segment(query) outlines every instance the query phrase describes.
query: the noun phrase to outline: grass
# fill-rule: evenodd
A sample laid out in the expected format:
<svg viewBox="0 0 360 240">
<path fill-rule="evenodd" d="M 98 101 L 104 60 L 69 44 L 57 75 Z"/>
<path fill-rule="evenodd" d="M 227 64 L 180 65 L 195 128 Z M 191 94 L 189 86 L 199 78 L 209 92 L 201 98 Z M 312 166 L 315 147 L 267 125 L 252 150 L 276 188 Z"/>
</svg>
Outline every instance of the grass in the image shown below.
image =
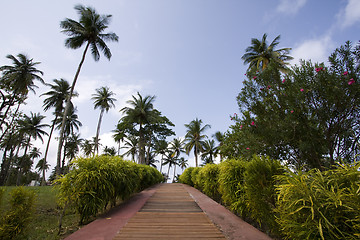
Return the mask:
<svg viewBox="0 0 360 240">
<path fill-rule="evenodd" d="M 35 208 L 35 213 L 26 233 L 26 236 L 22 236 L 21 240 L 22 239 L 35 240 L 39 239 L 44 240 L 55 240 L 64 239 L 65 237 L 79 229 L 78 223 L 79 221 L 79 217 L 74 210 L 67 210 L 65 216 L 63 217 L 62 230 L 61 234 L 58 236 L 58 230 L 59 218 L 61 210 L 57 203 L 57 191 L 55 187 L 49 186 L 45 186 L 43 187 L 24 187 L 28 190 L 34 191 L 36 193 Z M 9 194 L 14 187 L 5 187 L 5 192 L 3 198 L 0 204 L 0 217 L 6 211 L 10 208 L 9 199 Z"/>
</svg>

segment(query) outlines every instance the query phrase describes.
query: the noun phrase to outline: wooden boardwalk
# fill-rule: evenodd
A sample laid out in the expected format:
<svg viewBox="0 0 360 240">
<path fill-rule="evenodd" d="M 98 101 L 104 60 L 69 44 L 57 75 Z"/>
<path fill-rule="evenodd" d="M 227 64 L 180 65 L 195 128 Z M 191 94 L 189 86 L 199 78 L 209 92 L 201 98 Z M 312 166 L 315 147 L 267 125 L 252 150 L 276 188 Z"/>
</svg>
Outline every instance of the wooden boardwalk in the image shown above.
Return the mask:
<svg viewBox="0 0 360 240">
<path fill-rule="evenodd" d="M 148 240 L 155 239 L 226 239 L 219 229 L 214 225 L 185 189 L 182 184 L 162 184 L 154 194 L 146 203 L 140 211 L 136 213 L 114 238 L 114 240 L 123 240 L 128 239 L 132 240 L 137 239 L 146 239 Z"/>
</svg>

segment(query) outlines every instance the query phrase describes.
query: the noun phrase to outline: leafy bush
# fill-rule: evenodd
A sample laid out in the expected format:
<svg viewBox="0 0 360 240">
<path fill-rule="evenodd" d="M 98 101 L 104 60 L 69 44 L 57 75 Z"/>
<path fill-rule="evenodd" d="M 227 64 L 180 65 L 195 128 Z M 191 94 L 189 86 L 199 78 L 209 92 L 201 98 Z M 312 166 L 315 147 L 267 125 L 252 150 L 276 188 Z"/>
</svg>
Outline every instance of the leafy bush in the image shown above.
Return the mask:
<svg viewBox="0 0 360 240">
<path fill-rule="evenodd" d="M 276 181 L 274 176 L 283 174 L 284 170 L 279 161 L 263 157 L 254 156 L 251 161 L 247 164 L 244 177 L 245 187 L 246 204 L 252 219 L 256 220 L 263 229 L 278 234 L 279 227 L 275 220 L 274 210 L 276 206 L 276 192 L 275 185 Z"/>
<path fill-rule="evenodd" d="M 246 167 L 246 162 L 242 160 L 226 160 L 220 164 L 219 179 L 219 190 L 223 203 L 229 206 L 232 211 L 238 214 L 243 217 L 247 216 L 245 192 L 244 187 L 244 175 Z"/>
<path fill-rule="evenodd" d="M 193 184 L 193 188 L 194 187 L 200 190 L 201 190 L 201 185 L 199 181 L 200 179 L 198 178 L 199 172 L 201 169 L 201 167 L 194 167 L 194 168 L 191 173 L 191 180 Z"/>
<path fill-rule="evenodd" d="M 0 220 L 0 239 L 16 239 L 25 232 L 26 228 L 30 221 L 33 214 L 34 208 L 35 194 L 34 192 L 25 190 L 22 186 L 14 189 L 10 193 L 10 210 L 6 212 Z"/>
<path fill-rule="evenodd" d="M 134 193 L 142 190 L 156 183 L 161 182 L 162 178 L 161 174 L 155 169 L 151 167 L 142 165 L 138 165 L 132 162 L 123 160 L 119 157 L 105 156 L 97 156 L 92 158 L 79 158 L 73 161 L 73 169 L 63 177 L 57 181 L 59 183 L 60 197 L 63 205 L 73 204 L 80 215 L 80 223 L 89 220 L 90 217 L 94 216 L 103 209 L 110 203 L 115 206 L 117 199 L 126 199 Z"/>
<path fill-rule="evenodd" d="M 199 171 L 199 175 L 198 178 L 203 192 L 207 195 L 215 200 L 219 201 L 221 197 L 221 196 L 218 190 L 218 183 L 219 165 L 213 164 L 207 164 Z"/>
<path fill-rule="evenodd" d="M 278 198 L 276 211 L 279 215 L 278 222 L 286 239 L 359 239 L 360 235 L 360 173 L 358 170 L 360 165 L 359 163 L 354 166 L 340 166 L 336 169 L 322 172 L 318 170 L 314 169 L 306 173 L 299 172 L 295 173 L 288 172 L 284 175 L 277 177 L 282 182 L 277 186 Z"/>
<path fill-rule="evenodd" d="M 194 186 L 193 181 L 192 183 L 191 176 L 193 175 L 191 175 L 194 168 L 195 167 L 189 167 L 187 168 L 186 168 L 182 174 L 181 174 L 179 178 L 180 182 L 191 186 Z"/>
</svg>

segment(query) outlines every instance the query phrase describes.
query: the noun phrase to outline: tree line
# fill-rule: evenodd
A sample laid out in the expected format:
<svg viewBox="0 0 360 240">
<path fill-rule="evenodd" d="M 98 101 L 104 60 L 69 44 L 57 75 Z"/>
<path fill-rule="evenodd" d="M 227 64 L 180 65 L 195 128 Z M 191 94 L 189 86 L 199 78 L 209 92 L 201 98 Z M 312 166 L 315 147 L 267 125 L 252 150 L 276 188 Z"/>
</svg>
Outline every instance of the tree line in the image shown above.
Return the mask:
<svg viewBox="0 0 360 240">
<path fill-rule="evenodd" d="M 11 55 L 6 56 L 13 64 L 0 66 L 0 93 L 1 97 L 0 112 L 0 148 L 3 152 L 0 176 L 0 185 L 19 184 L 27 183 L 32 179 L 39 179 L 41 174 L 42 183 L 45 184 L 45 173 L 49 168 L 48 154 L 51 140 L 55 130 L 59 131 L 58 138 L 57 162 L 51 178 L 66 173 L 68 168 L 67 163 L 80 154 L 82 149 L 84 156 L 93 156 L 99 154 L 100 141 L 99 136 L 103 115 L 115 106 L 114 93 L 106 86 L 98 88 L 92 96 L 95 109 L 99 109 L 100 113 L 95 137 L 91 139 L 82 139 L 79 133 L 82 124 L 77 115 L 77 107 L 72 103 L 72 99 L 78 96 L 75 86 L 87 53 L 89 49 L 95 61 L 100 60 L 100 52 L 110 61 L 112 54 L 106 43 L 110 41 L 118 42 L 118 37 L 114 32 L 105 33 L 111 20 L 112 15 L 99 15 L 94 8 L 77 5 L 75 9 L 80 17 L 78 21 L 67 18 L 60 23 L 61 31 L 69 37 L 65 41 L 65 46 L 72 49 L 76 49 L 85 46 L 80 62 L 71 84 L 63 78 L 55 79 L 50 83 L 45 82 L 42 71 L 38 69 L 40 62 L 35 61 L 25 54 Z M 170 167 L 174 166 L 174 176 L 177 164 L 183 169 L 187 166 L 187 161 L 179 155 L 184 152 L 189 154 L 193 149 L 198 166 L 198 155 L 202 152 L 203 161 L 213 162 L 217 154 L 217 147 L 214 140 L 210 140 L 203 133 L 209 125 L 202 126 L 202 120 L 196 119 L 187 125 L 188 133 L 185 139 L 175 139 L 170 143 L 166 142 L 166 138 L 175 134 L 171 128 L 175 125 L 152 106 L 156 96 L 142 96 L 139 92 L 128 102 L 129 106 L 120 110 L 124 115 L 116 126 L 113 137 L 119 145 L 118 150 L 105 146 L 102 154 L 111 155 L 120 155 L 120 143 L 124 142 L 123 148 L 127 149 L 125 155 L 140 163 L 155 166 L 157 155 L 161 155 L 160 171 L 165 163 L 170 166 L 166 175 L 169 176 Z M 20 109 L 21 105 L 25 104 L 29 92 L 36 93 L 37 82 L 45 85 L 51 89 L 39 96 L 45 97 L 43 104 L 44 111 L 53 111 L 53 118 L 50 124 L 44 123 L 45 116 L 37 113 L 24 114 Z M 34 161 L 43 155 L 38 148 L 33 146 L 32 141 L 38 139 L 47 145 L 44 155 L 35 166 L 39 173 L 30 171 Z"/>
</svg>

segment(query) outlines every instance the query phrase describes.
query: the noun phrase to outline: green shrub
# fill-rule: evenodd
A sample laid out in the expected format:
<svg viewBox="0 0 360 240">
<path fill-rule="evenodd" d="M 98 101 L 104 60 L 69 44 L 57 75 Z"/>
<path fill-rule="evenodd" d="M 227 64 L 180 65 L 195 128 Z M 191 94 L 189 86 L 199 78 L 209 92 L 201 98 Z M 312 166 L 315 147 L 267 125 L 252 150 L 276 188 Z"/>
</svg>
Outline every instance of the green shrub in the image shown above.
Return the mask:
<svg viewBox="0 0 360 240">
<path fill-rule="evenodd" d="M 198 179 L 199 173 L 199 172 L 201 169 L 201 167 L 194 167 L 194 168 L 191 173 L 191 180 L 193 184 L 193 188 L 194 187 L 197 189 L 201 190 L 200 184 L 201 185 L 199 181 L 201 179 Z"/>
<path fill-rule="evenodd" d="M 269 159 L 264 157 L 254 156 L 250 162 L 246 166 L 245 175 L 244 173 L 246 202 L 247 207 L 252 219 L 258 222 L 261 227 L 265 230 L 277 234 L 279 227 L 275 220 L 274 210 L 276 206 L 276 192 L 275 185 L 276 181 L 274 176 L 283 174 L 284 170 L 279 161 Z"/>
<path fill-rule="evenodd" d="M 206 164 L 199 172 L 199 181 L 203 192 L 208 196 L 214 199 L 214 200 L 219 201 L 221 197 L 221 196 L 218 190 L 218 183 L 219 165 L 215 164 Z"/>
<path fill-rule="evenodd" d="M 340 166 L 336 169 L 323 172 L 315 169 L 305 173 L 300 172 L 296 174 L 289 171 L 286 175 L 277 177 L 282 182 L 277 187 L 278 197 L 278 201 L 276 210 L 279 214 L 278 223 L 280 224 L 282 232 L 286 237 L 286 239 L 359 239 L 360 235 L 360 171 L 359 173 L 360 162 L 354 166 Z"/>
<path fill-rule="evenodd" d="M 23 235 L 32 217 L 34 210 L 35 193 L 31 191 L 26 190 L 22 187 L 14 188 L 10 193 L 10 209 L 4 214 L 0 220 L 0 239 L 6 240 L 17 239 L 21 235 Z"/>
<path fill-rule="evenodd" d="M 229 206 L 232 211 L 238 214 L 243 217 L 247 217 L 247 211 L 246 206 L 244 186 L 244 175 L 246 166 L 246 162 L 242 160 L 226 160 L 220 164 L 219 179 L 219 193 L 220 191 L 222 202 Z"/>
<path fill-rule="evenodd" d="M 186 168 L 182 174 L 181 174 L 179 178 L 180 182 L 186 184 L 190 186 L 194 186 L 194 185 L 191 179 L 191 174 L 194 168 L 195 167 L 190 167 Z"/>
<path fill-rule="evenodd" d="M 129 161 L 125 161 L 120 157 L 105 156 L 103 155 L 90 158 L 79 158 L 73 161 L 73 169 L 63 177 L 57 181 L 59 185 L 60 194 L 59 198 L 64 206 L 70 203 L 74 205 L 80 216 L 80 223 L 87 221 L 92 217 L 95 216 L 109 204 L 115 205 L 118 198 L 124 201 L 134 193 L 142 190 L 156 183 L 161 182 L 160 173 L 155 169 L 148 166 L 138 165 Z"/>
</svg>

